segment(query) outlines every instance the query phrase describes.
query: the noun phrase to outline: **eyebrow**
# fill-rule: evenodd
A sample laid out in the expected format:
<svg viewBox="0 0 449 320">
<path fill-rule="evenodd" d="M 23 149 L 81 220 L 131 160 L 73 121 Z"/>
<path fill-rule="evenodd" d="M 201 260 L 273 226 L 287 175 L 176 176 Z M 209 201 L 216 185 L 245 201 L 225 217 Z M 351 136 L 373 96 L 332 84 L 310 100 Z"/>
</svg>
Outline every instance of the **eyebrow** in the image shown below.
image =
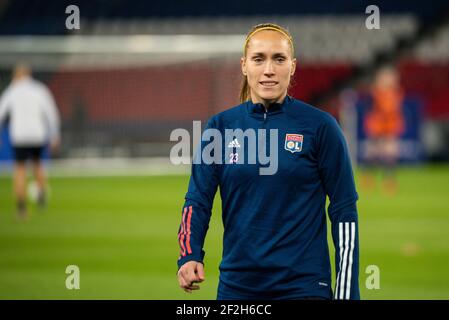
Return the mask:
<svg viewBox="0 0 449 320">
<path fill-rule="evenodd" d="M 288 55 L 285 53 L 277 52 L 279 53 L 275 53 L 271 56 L 276 57 L 285 57 Z M 262 52 L 256 52 L 251 54 L 252 57 L 262 56 L 266 56 L 266 54 Z"/>
</svg>

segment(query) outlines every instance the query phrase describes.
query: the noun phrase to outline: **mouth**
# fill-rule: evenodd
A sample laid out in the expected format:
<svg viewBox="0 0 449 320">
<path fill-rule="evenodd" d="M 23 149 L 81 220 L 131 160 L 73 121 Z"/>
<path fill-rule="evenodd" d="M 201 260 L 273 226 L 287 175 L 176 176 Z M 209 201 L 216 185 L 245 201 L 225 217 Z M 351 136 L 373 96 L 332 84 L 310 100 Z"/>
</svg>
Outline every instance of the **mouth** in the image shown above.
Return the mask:
<svg viewBox="0 0 449 320">
<path fill-rule="evenodd" d="M 271 80 L 268 80 L 264 81 L 260 81 L 259 83 L 264 87 L 272 87 L 276 86 L 279 82 Z"/>
</svg>

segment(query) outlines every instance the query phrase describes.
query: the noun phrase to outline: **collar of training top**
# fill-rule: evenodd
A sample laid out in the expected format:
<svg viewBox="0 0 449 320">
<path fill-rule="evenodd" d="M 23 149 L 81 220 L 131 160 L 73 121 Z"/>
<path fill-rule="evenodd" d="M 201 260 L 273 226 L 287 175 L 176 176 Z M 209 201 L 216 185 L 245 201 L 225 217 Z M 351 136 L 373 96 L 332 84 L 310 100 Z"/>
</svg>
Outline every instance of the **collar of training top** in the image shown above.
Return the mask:
<svg viewBox="0 0 449 320">
<path fill-rule="evenodd" d="M 250 114 L 250 115 L 257 116 L 262 116 L 262 118 L 265 113 L 270 114 L 272 114 L 282 112 L 284 111 L 286 105 L 291 102 L 292 98 L 291 97 L 287 95 L 282 103 L 272 103 L 268 108 L 267 113 L 262 103 L 253 103 L 251 100 L 247 101 L 247 109 Z"/>
</svg>

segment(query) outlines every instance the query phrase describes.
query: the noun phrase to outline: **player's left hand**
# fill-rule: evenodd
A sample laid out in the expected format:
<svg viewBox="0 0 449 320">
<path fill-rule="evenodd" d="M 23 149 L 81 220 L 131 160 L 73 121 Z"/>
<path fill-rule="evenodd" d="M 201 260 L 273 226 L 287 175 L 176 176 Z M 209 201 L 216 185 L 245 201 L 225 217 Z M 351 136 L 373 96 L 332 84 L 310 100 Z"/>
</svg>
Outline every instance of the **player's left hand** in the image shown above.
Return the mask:
<svg viewBox="0 0 449 320">
<path fill-rule="evenodd" d="M 60 148 L 61 142 L 60 138 L 55 138 L 51 141 L 50 145 L 50 149 L 52 154 L 54 155 L 58 154 Z"/>
</svg>

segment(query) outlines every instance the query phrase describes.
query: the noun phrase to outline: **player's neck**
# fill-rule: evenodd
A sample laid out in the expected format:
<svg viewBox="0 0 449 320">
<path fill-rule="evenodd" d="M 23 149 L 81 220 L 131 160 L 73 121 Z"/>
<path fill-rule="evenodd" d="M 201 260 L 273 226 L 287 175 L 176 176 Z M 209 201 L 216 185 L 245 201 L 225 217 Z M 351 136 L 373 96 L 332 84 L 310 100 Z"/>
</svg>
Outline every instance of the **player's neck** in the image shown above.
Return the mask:
<svg viewBox="0 0 449 320">
<path fill-rule="evenodd" d="M 258 104 L 258 103 L 262 104 L 267 112 L 271 105 L 276 104 L 274 103 L 282 104 L 285 99 L 287 95 L 287 92 L 280 97 L 276 99 L 268 99 L 268 100 L 255 97 L 252 96 L 251 99 L 254 104 Z"/>
</svg>

